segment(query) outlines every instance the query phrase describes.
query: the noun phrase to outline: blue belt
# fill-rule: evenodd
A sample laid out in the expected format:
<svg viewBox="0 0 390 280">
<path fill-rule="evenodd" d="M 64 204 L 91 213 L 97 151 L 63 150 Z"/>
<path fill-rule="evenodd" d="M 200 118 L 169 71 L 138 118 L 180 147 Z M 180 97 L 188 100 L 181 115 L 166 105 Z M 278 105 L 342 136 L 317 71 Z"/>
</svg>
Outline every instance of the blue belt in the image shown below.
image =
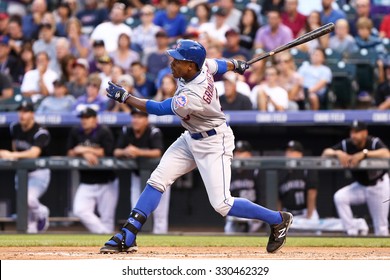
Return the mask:
<svg viewBox="0 0 390 280">
<path fill-rule="evenodd" d="M 203 133 L 192 133 L 194 134 L 190 134 L 192 139 L 198 140 L 203 138 L 205 137 L 201 134 Z M 212 136 L 217 134 L 216 130 L 215 129 L 211 129 L 211 130 L 203 132 L 204 134 L 205 132 L 208 136 Z"/>
</svg>

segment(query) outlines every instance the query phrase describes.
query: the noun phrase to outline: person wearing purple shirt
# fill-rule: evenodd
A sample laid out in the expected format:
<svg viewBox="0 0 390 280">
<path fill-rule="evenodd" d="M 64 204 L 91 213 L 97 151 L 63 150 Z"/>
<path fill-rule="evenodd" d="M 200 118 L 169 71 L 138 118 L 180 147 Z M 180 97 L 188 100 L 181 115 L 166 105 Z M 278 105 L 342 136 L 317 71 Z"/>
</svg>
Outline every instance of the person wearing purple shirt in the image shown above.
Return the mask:
<svg viewBox="0 0 390 280">
<path fill-rule="evenodd" d="M 267 20 L 268 24 L 260 28 L 257 32 L 255 38 L 255 48 L 257 49 L 259 48 L 265 51 L 270 51 L 276 48 L 293 40 L 293 35 L 291 29 L 284 25 L 281 20 L 281 13 L 277 10 L 270 10 L 267 14 Z"/>
<path fill-rule="evenodd" d="M 107 98 L 99 94 L 99 91 L 102 81 L 98 73 L 92 73 L 88 78 L 88 82 L 85 94 L 77 98 L 76 102 L 73 106 L 73 111 L 77 113 L 87 108 L 91 108 L 98 112 L 102 112 L 106 110 L 107 106 Z"/>
</svg>

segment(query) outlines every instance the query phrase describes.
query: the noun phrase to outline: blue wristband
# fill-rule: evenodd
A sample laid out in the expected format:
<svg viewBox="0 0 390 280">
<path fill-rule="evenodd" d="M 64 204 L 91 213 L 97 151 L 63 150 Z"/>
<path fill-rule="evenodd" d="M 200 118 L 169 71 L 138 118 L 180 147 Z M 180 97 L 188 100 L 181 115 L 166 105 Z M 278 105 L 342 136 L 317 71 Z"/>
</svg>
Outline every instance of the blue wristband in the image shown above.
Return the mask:
<svg viewBox="0 0 390 280">
<path fill-rule="evenodd" d="M 223 74 L 227 72 L 228 71 L 227 66 L 227 61 L 223 59 L 215 59 L 215 60 L 217 64 L 218 68 L 216 73 L 219 74 Z"/>
</svg>

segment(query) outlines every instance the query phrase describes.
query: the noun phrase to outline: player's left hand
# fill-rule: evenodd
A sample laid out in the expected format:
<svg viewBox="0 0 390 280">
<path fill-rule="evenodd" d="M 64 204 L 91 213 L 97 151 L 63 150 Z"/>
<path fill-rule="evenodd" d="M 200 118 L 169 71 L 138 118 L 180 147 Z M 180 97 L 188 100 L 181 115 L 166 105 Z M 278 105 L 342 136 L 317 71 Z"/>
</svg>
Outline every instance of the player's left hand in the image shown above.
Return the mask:
<svg viewBox="0 0 390 280">
<path fill-rule="evenodd" d="M 107 89 L 106 87 L 107 95 L 108 97 L 118 102 L 123 103 L 130 97 L 130 94 L 122 87 L 110 81 L 108 83 L 109 85 Z"/>
<path fill-rule="evenodd" d="M 249 65 L 244 61 L 233 59 L 229 60 L 233 63 L 234 67 L 233 71 L 242 75 L 249 67 Z"/>
</svg>

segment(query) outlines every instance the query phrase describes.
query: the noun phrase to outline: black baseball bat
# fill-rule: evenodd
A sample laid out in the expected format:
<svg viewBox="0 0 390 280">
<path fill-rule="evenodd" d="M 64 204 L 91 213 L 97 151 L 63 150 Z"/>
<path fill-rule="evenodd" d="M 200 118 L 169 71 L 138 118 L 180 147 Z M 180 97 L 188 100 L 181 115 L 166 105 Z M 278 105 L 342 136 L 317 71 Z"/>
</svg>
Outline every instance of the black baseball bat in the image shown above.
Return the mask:
<svg viewBox="0 0 390 280">
<path fill-rule="evenodd" d="M 320 37 L 333 31 L 334 29 L 334 23 L 329 23 L 327 24 L 322 26 L 303 35 L 290 42 L 275 49 L 269 52 L 267 52 L 256 57 L 246 62 L 250 65 L 256 62 L 269 57 L 273 55 L 302 44 L 312 40 Z"/>
</svg>

